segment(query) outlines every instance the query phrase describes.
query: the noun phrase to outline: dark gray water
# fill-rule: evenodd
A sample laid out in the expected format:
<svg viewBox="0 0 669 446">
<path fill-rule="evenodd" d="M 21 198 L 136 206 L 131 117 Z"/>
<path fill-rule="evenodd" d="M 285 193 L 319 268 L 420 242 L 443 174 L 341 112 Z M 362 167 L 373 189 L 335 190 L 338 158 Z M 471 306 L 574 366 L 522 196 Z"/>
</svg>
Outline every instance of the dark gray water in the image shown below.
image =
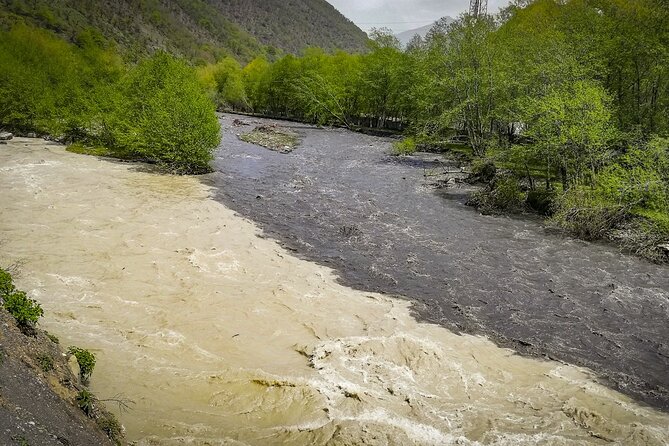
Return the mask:
<svg viewBox="0 0 669 446">
<path fill-rule="evenodd" d="M 435 165 L 389 156 L 391 140 L 335 129 L 323 129 L 285 122 L 303 137 L 301 146 L 290 154 L 282 154 L 239 141 L 235 134 L 250 131 L 253 127 L 233 127 L 231 114 L 221 118 L 225 136 L 215 162 L 217 172 L 211 177 L 220 200 L 239 213 L 257 222 L 270 235 L 305 258 L 333 267 L 347 286 L 405 297 L 412 301 L 420 318 L 462 332 L 487 335 L 501 345 L 510 347 L 522 354 L 550 357 L 593 369 L 607 384 L 655 407 L 669 411 L 669 269 L 621 253 L 614 247 L 583 242 L 548 232 L 537 221 L 484 216 L 428 186 L 425 176 Z M 248 122 L 269 120 L 241 118 Z"/>
</svg>

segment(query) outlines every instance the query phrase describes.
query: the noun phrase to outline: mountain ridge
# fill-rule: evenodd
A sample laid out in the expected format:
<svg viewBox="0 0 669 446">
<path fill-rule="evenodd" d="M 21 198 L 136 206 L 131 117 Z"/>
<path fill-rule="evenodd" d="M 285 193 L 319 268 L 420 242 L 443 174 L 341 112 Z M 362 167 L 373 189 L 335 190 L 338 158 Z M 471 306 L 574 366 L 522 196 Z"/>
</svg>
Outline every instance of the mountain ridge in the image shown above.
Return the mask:
<svg viewBox="0 0 669 446">
<path fill-rule="evenodd" d="M 142 54 L 163 50 L 197 61 L 210 62 L 228 55 L 245 62 L 259 54 L 273 55 L 283 53 L 298 53 L 307 46 L 319 46 L 329 50 L 341 49 L 356 52 L 366 49 L 367 35 L 324 0 L 188 0 L 119 0 L 112 2 L 100 2 L 93 0 L 60 0 L 56 2 L 44 0 L 0 0 L 0 27 L 7 29 L 14 23 L 22 21 L 33 25 L 50 29 L 73 40 L 83 31 L 93 29 L 131 54 Z"/>
</svg>

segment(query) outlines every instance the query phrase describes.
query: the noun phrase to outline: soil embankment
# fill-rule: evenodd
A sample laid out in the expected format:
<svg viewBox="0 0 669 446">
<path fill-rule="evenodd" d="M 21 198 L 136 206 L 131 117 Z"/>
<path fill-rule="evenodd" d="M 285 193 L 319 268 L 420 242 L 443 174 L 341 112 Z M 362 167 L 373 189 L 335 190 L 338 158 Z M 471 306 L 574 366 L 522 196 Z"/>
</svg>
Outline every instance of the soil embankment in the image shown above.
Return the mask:
<svg viewBox="0 0 669 446">
<path fill-rule="evenodd" d="M 661 445 L 669 441 L 669 417 L 595 382 L 591 372 L 557 362 L 521 357 L 481 337 L 455 334 L 440 326 L 417 322 L 411 315 L 409 302 L 370 292 L 355 291 L 338 283 L 332 270 L 297 258 L 272 240 L 265 239 L 256 227 L 210 197 L 215 191 L 193 178 L 156 175 L 143 167 L 67 153 L 63 147 L 36 140 L 18 138 L 0 150 L 0 229 L 2 237 L 1 263 L 20 263 L 23 271 L 16 284 L 41 302 L 46 315 L 41 325 L 60 337 L 64 345 L 74 344 L 94 351 L 99 359 L 90 385 L 100 399 L 121 395 L 136 402 L 132 412 L 120 415 L 129 439 L 139 445 L 205 444 L 236 445 L 304 444 L 436 445 L 453 444 L 574 445 L 607 443 Z M 236 152 L 234 146 L 225 155 L 265 164 L 265 155 L 285 156 L 262 148 L 252 155 Z M 261 170 L 250 167 L 247 175 L 258 174 L 259 195 L 268 196 Z M 307 188 L 327 178 L 305 179 L 291 186 Z M 338 162 L 354 169 L 354 162 L 344 159 Z M 240 194 L 249 183 L 241 179 Z"/>
<path fill-rule="evenodd" d="M 69 368 L 62 350 L 42 330 L 36 330 L 33 336 L 27 336 L 20 331 L 12 317 L 0 308 L 0 445 L 59 446 L 68 445 L 72 446 L 109 445 L 113 444 L 102 430 L 75 405 L 75 399 L 81 387 Z"/>
</svg>

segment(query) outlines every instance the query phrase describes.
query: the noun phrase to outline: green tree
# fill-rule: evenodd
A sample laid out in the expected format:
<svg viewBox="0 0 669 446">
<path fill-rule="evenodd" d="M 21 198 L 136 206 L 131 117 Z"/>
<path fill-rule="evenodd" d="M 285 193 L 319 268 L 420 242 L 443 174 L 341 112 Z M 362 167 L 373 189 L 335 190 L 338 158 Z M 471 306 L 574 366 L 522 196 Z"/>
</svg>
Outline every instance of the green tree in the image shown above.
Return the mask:
<svg viewBox="0 0 669 446">
<path fill-rule="evenodd" d="M 195 71 L 179 60 L 165 53 L 158 54 L 142 62 L 129 72 L 121 84 L 122 97 L 112 120 L 112 131 L 115 144 L 126 153 L 158 162 L 179 173 L 199 173 L 208 171 L 213 151 L 220 142 L 220 129 L 213 105 L 198 80 Z"/>
<path fill-rule="evenodd" d="M 587 180 L 591 185 L 595 184 L 596 172 L 606 161 L 608 143 L 612 140 L 615 135 L 610 108 L 610 98 L 602 87 L 590 81 L 580 81 L 573 84 L 554 88 L 541 97 L 529 97 L 524 100 L 522 117 L 527 126 L 525 135 L 532 139 L 532 144 L 527 146 L 528 158 L 534 155 L 548 163 L 552 161 L 559 167 L 564 190 L 568 190 L 571 184 L 583 184 Z"/>
</svg>

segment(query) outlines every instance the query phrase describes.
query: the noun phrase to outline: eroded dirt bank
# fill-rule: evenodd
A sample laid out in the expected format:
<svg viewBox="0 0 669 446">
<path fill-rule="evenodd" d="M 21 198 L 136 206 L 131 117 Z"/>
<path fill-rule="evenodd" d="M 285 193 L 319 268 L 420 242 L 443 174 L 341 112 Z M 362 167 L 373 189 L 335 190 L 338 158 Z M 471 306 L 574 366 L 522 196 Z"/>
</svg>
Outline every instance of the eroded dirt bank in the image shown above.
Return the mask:
<svg viewBox="0 0 669 446">
<path fill-rule="evenodd" d="M 609 246 L 588 243 L 549 233 L 534 221 L 483 216 L 452 198 L 446 199 L 430 185 L 441 168 L 440 162 L 410 160 L 389 156 L 391 141 L 338 129 L 322 129 L 294 123 L 276 122 L 300 132 L 303 144 L 290 154 L 279 154 L 238 140 L 236 134 L 254 127 L 233 127 L 233 115 L 222 116 L 225 137 L 217 158 L 217 173 L 212 180 L 218 188 L 217 198 L 233 209 L 257 222 L 264 230 L 306 258 L 334 268 L 346 284 L 359 289 L 409 297 L 422 319 L 459 331 L 485 335 L 521 353 L 540 357 L 547 356 L 592 368 L 612 386 L 654 406 L 669 411 L 669 269 L 626 255 Z M 276 121 L 243 118 L 265 125 Z"/>
<path fill-rule="evenodd" d="M 660 445 L 669 441 L 669 417 L 594 382 L 588 371 L 559 363 L 523 358 L 480 337 L 454 334 L 444 328 L 414 321 L 406 301 L 350 289 L 338 284 L 331 270 L 297 258 L 273 241 L 258 237 L 260 231 L 251 223 L 209 197 L 213 193 L 197 179 L 156 175 L 135 166 L 66 153 L 62 147 L 20 137 L 0 149 L 0 262 L 22 264 L 17 284 L 41 301 L 46 313 L 43 326 L 60 337 L 62 343 L 94 349 L 99 359 L 91 386 L 102 399 L 121 394 L 136 401 L 133 412 L 120 415 L 130 439 L 140 445 L 169 444 L 367 444 L 371 445 L 444 444 L 574 445 L 607 443 Z"/>
</svg>

